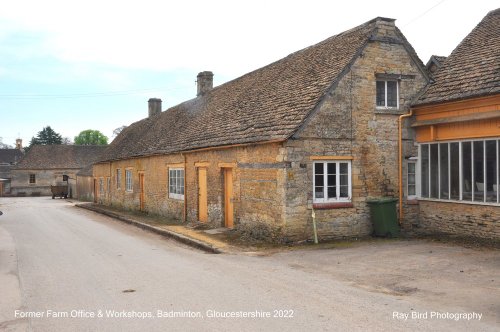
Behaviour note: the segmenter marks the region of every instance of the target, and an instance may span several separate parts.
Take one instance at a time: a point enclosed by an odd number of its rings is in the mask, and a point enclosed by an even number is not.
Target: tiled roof
[[[89,164],[76,173],[77,176],[93,176],[93,163],[91,163]]]
[[[357,54],[369,41],[376,28],[378,21],[393,21],[392,19],[376,18],[355,28],[329,38],[319,43],[294,53],[282,59],[215,88],[203,95],[171,108],[157,115],[132,124],[121,132],[110,145],[103,156],[103,161],[157,154],[164,154],[210,147],[288,139],[300,126],[333,85],[349,67]],[[401,41],[414,53],[411,47],[397,29]]]
[[[445,56],[443,56],[433,55],[432,58],[433,56],[435,60],[441,64],[445,61],[447,57]]]
[[[106,146],[90,146],[68,145],[33,145],[22,160],[14,169],[80,169],[94,162],[99,159]]]
[[[489,12],[486,16],[464,40],[460,43],[446,60],[442,67],[434,74],[435,83],[431,84],[427,90],[417,101],[414,105],[430,104],[495,94],[500,93],[500,8]]]
[[[22,158],[23,156],[23,152],[18,149],[0,149],[0,164],[15,164],[19,162]]]

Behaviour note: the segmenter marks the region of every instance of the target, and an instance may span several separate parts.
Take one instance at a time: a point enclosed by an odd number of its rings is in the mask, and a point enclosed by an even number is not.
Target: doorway
[[[198,218],[200,222],[208,222],[208,212],[207,189],[207,169],[204,167],[199,167],[198,170]]]
[[[229,228],[233,228],[234,224],[234,218],[233,195],[233,172],[232,168],[224,168],[224,207],[225,227]]]
[[[139,179],[140,193],[139,197],[140,199],[140,211],[144,211],[145,205],[145,196],[144,173],[139,173]]]

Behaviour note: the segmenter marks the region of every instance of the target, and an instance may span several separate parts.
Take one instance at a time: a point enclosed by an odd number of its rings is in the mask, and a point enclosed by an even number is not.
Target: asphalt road
[[[353,286],[333,274],[316,272],[313,264],[307,269],[299,269],[288,263],[297,254],[292,252],[264,257],[207,254],[94,213],[76,208],[66,201],[42,197],[38,198],[0,198],[0,210],[4,212],[0,219],[0,330],[5,331],[267,331],[354,331],[359,330],[382,331],[417,330],[422,331],[495,330],[491,320],[411,319],[412,312],[428,312],[427,307],[421,303],[414,303],[411,298],[376,292]],[[317,252],[324,257],[338,255],[335,250]],[[215,315],[246,315],[250,317],[211,317]],[[394,312],[411,315],[406,320]],[[454,314],[461,307],[451,307]],[[309,252],[306,259],[314,259]]]

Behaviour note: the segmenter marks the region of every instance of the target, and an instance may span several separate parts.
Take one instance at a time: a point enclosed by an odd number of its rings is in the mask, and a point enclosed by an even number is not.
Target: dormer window
[[[376,104],[377,108],[384,108],[399,109],[399,89],[397,80],[376,80]]]

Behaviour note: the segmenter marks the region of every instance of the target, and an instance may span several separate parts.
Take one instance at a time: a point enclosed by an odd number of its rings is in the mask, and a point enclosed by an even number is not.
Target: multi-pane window
[[[122,173],[121,169],[117,169],[116,172],[116,187],[117,189],[121,189],[121,183]]]
[[[421,197],[448,200],[456,200],[474,202],[500,203],[499,181],[500,173],[500,140],[490,139],[492,140],[482,140],[424,144],[420,144],[421,190]]]
[[[314,187],[314,203],[342,201],[350,201],[351,197],[351,161],[335,161],[319,162],[314,162],[313,188]]]
[[[36,175],[34,174],[30,174],[29,177],[29,183],[32,184],[36,183]]]
[[[399,95],[398,97],[399,92],[398,81],[392,80],[376,80],[376,106],[382,108],[399,108]]]
[[[409,160],[407,164],[407,195],[410,199],[411,198],[416,196],[416,188],[417,190],[416,183],[416,160]]]
[[[130,192],[133,191],[132,171],[132,170],[127,169],[126,171],[125,169],[125,181],[126,186],[125,190]]]
[[[169,197],[171,198],[182,199],[184,198],[184,169],[180,168],[173,168],[169,169]]]

